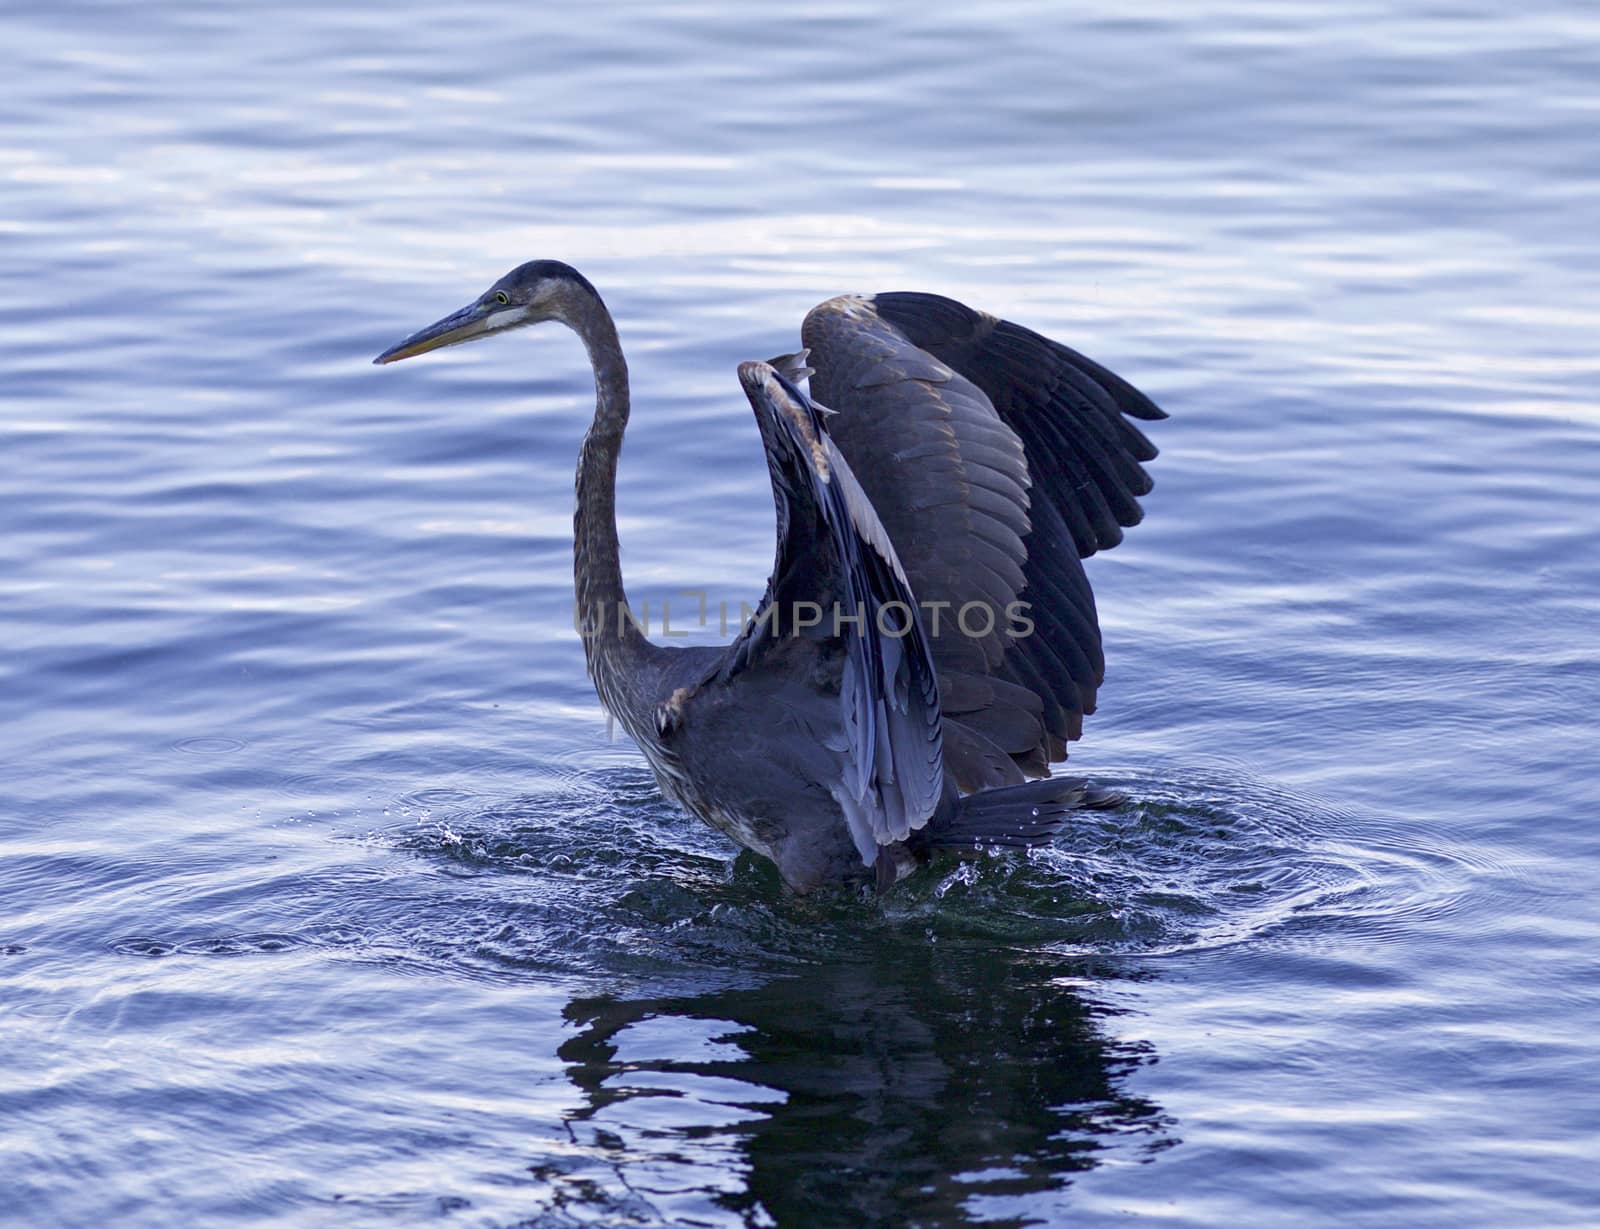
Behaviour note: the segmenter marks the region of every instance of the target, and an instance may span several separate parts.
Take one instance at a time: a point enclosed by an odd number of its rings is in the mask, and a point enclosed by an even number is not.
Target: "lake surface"
[[[723,1225],[1594,1226],[1600,1120],[1600,408],[1600,19],[1588,5],[1449,3],[890,6],[333,6],[288,1],[270,9],[63,3],[7,13],[0,129],[0,433],[0,1218],[28,1225]],[[791,348],[804,310],[843,290],[933,289],[1058,336],[1128,376],[1167,408],[1146,522],[1090,566],[1107,639],[1108,683],[1070,766],[1133,796],[1123,810],[1085,816],[1044,852],[939,866],[880,902],[790,900],[769,871],[663,801],[636,750],[609,737],[571,626],[571,473],[593,394],[578,342],[554,328],[381,370],[369,358],[533,256],[567,259],[591,276],[618,317],[636,388],[619,497],[630,596],[683,614],[760,596],[774,527],[761,448],[733,366]]]

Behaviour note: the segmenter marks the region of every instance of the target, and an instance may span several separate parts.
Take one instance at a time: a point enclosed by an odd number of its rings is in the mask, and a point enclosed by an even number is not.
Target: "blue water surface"
[[[0,132],[0,1219],[28,1225],[723,1225],[1594,1226],[1600,1116],[1600,755],[1600,356],[1600,16],[1583,3],[823,5],[144,5],[66,2],[7,12]],[[636,388],[618,501],[630,596],[712,644],[719,609],[758,597],[772,556],[773,516],[760,444],[732,368],[793,347],[804,310],[840,291],[938,290],[1064,339],[1134,380],[1168,408],[1147,522],[1090,565],[1107,638],[1108,684],[1071,765],[1134,799],[1076,823],[1047,851],[940,866],[881,902],[790,900],[769,870],[664,802],[634,747],[610,740],[571,626],[571,471],[593,399],[581,346],[554,328],[379,370],[370,356],[534,256],[570,260],[594,280],[618,317]]]

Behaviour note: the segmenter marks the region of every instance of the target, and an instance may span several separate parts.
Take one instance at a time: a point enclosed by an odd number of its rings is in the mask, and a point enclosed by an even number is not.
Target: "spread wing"
[[[763,435],[778,515],[778,548],[772,577],[757,615],[730,649],[721,673],[725,680],[795,650],[796,639],[814,644],[816,654],[842,659],[839,687],[842,737],[827,748],[837,755],[838,777],[828,785],[843,810],[865,865],[874,866],[881,846],[901,841],[931,818],[943,789],[943,759],[938,681],[927,641],[915,616],[912,594],[889,536],[840,451],[829,438],[818,406],[769,363],[744,363],[738,371]]]
[[[815,367],[811,391],[836,413],[828,428],[889,533],[925,616],[943,702],[946,764],[964,791],[1045,775],[1092,710],[1105,667],[1095,603],[1080,559],[1120,542],[1123,530],[1143,517],[1137,501],[1152,485],[1142,465],[1157,451],[1130,420],[1166,417],[1144,394],[1078,352],[1016,325],[934,294],[896,293],[832,299],[809,312],[801,333]]]

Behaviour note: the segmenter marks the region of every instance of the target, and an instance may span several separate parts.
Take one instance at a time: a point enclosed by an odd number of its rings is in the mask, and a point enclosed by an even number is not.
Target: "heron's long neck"
[[[584,293],[567,309],[566,322],[579,334],[587,349],[596,379],[596,411],[580,452],[576,480],[575,543],[575,612],[591,676],[607,709],[626,722],[631,663],[649,651],[649,644],[632,619],[622,581],[615,509],[615,488],[618,459],[630,408],[627,367],[613,321],[600,299]]]

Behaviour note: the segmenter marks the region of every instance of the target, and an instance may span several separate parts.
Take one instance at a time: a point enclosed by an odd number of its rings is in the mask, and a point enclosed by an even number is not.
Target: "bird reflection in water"
[[[1084,975],[1055,957],[970,948],[940,942],[831,959],[796,976],[706,994],[624,1000],[608,997],[575,1000],[565,1014],[578,1031],[558,1051],[584,1101],[567,1118],[579,1151],[612,1167],[610,1182],[586,1163],[550,1180],[592,1210],[600,1186],[621,1192],[635,1214],[686,1218],[690,1223],[846,1225],[965,1222],[981,1218],[986,1223],[1027,1223],[1029,1197],[1059,1190],[1118,1148],[1122,1156],[1148,1156],[1177,1141],[1159,1107],[1124,1088],[1131,1071],[1154,1059],[1147,1045],[1110,1039],[1099,1023],[1111,1010],[1063,984]],[[698,1034],[701,1057],[685,1059],[685,1032]]]

